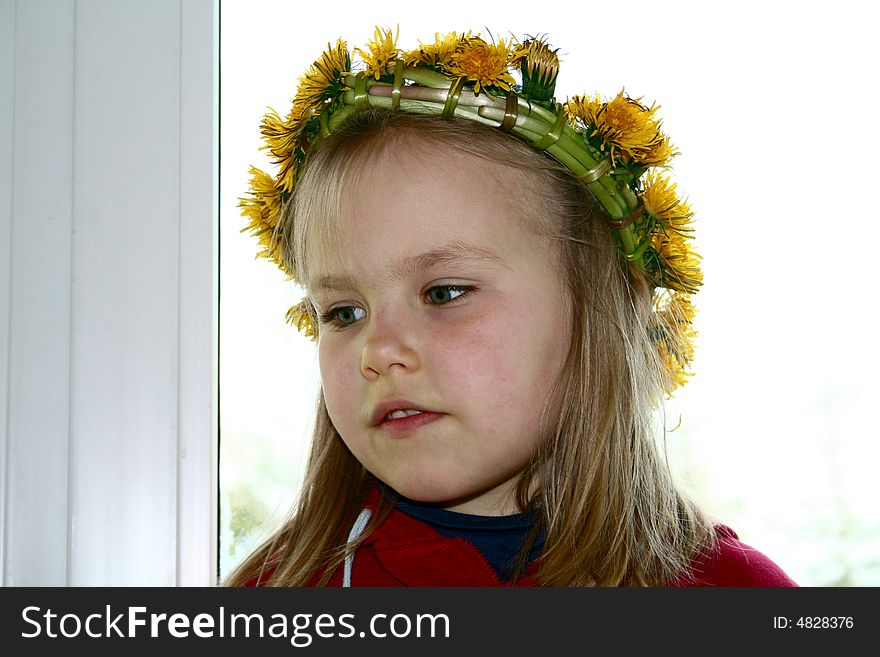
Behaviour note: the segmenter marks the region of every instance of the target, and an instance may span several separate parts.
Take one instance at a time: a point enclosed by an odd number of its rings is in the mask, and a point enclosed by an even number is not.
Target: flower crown
[[[610,100],[579,95],[559,104],[554,95],[560,60],[543,38],[485,40],[479,35],[450,33],[409,52],[397,48],[397,33],[377,28],[366,49],[354,49],[362,64],[356,72],[345,41],[336,40],[300,79],[291,110],[283,119],[272,109],[262,119],[261,133],[279,171],[274,177],[252,166],[249,195],[238,203],[249,222],[245,229],[259,238],[261,256],[273,261],[292,281],[298,278],[283,255],[284,239],[279,239],[282,212],[313,149],[354,114],[368,108],[463,117],[513,134],[559,161],[588,188],[603,209],[624,261],[642,271],[653,288],[650,335],[670,375],[667,394],[687,381],[687,368],[693,356],[693,307],[691,297],[702,283],[699,256],[691,250],[692,212],[687,202],[678,197],[675,184],[662,172],[677,153],[662,130],[655,110],[622,92]],[[318,329],[306,300],[288,310],[287,320],[314,340]]]

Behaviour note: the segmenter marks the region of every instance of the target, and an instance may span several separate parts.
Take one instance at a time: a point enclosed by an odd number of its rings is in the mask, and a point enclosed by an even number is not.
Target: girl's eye
[[[337,306],[319,315],[320,324],[328,324],[337,329],[343,329],[352,325],[366,316],[366,312],[361,308],[353,306]],[[443,305],[464,297],[475,291],[475,287],[456,285],[442,285],[432,287],[424,294],[431,305]]]
[[[452,285],[441,285],[430,288],[425,295],[431,303],[438,305],[444,304],[456,299],[466,296],[474,291],[474,288],[470,286]]]
[[[326,312],[321,314],[320,319],[321,323],[330,324],[338,328],[344,328],[365,317],[365,312],[363,309],[351,306],[339,306],[341,307],[332,308]]]

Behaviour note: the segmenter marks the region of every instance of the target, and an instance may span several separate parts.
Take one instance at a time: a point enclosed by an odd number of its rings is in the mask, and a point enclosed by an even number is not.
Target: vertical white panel
[[[5,584],[64,585],[67,569],[69,342],[71,231],[71,184],[74,24],[73,4],[38,0],[15,3],[13,190],[12,195],[9,363]]]
[[[87,0],[76,3],[76,129],[71,344],[71,585],[171,585],[175,583],[177,508],[179,222],[180,174],[180,7],[177,0],[135,1]]]
[[[10,294],[11,289],[12,229],[13,124],[15,28],[15,0],[0,0],[0,585],[5,585],[6,512],[7,448],[9,380]]]
[[[217,229],[218,161],[219,10],[217,0],[189,0],[181,3],[181,41],[180,302],[180,414],[177,585],[207,586],[215,583],[217,570],[217,450],[216,439],[217,397],[216,364],[217,346],[218,254]]]
[[[0,459],[0,550],[4,585],[211,584],[216,573],[216,246],[217,146],[216,88],[217,0],[112,1],[0,0]]]

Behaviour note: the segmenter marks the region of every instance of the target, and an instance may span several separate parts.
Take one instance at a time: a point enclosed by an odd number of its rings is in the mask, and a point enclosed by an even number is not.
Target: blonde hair
[[[309,261],[335,246],[343,197],[372,158],[389,147],[416,147],[428,157],[433,149],[444,147],[479,160],[500,176],[523,210],[521,219],[558,243],[558,260],[570,301],[571,342],[565,367],[551,389],[543,417],[542,440],[517,485],[517,501],[521,509],[535,509],[538,520],[517,559],[517,574],[525,570],[527,554],[540,532],[545,535],[538,580],[548,586],[657,586],[687,578],[689,566],[699,553],[715,548],[713,524],[677,486],[658,442],[657,412],[666,374],[648,333],[652,311],[649,287],[642,274],[625,266],[603,215],[584,186],[561,165],[511,135],[462,119],[372,110],[357,115],[332,134],[312,156],[285,210],[280,235],[290,267],[307,282]],[[346,535],[376,479],[351,455],[332,423],[320,394],[311,452],[301,496],[287,523],[245,560],[224,583],[235,586],[257,579],[274,586],[306,585],[320,572],[323,585],[344,559],[390,513],[391,503],[386,500],[356,545],[346,546]]]

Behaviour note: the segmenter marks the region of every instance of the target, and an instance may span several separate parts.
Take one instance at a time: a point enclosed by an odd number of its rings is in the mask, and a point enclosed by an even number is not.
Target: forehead
[[[341,277],[372,277],[388,280],[444,263],[498,264],[513,256],[522,243],[524,228],[520,211],[509,190],[509,177],[502,166],[445,148],[388,148],[362,165],[356,177],[339,195],[337,211],[328,213],[327,221],[311,230],[307,287],[311,290],[334,287]]]

